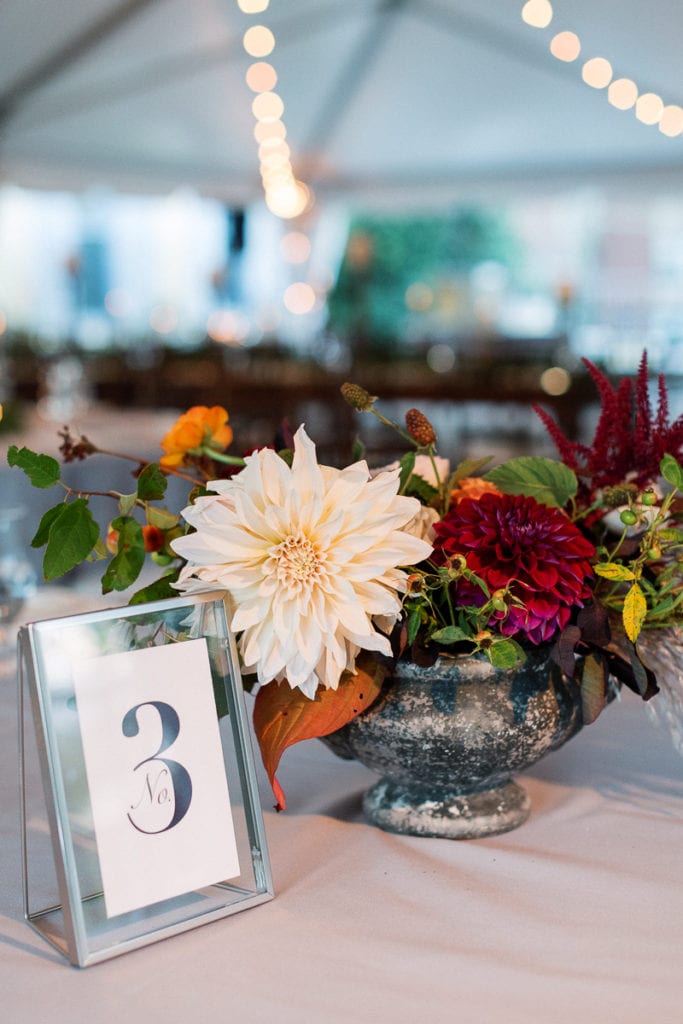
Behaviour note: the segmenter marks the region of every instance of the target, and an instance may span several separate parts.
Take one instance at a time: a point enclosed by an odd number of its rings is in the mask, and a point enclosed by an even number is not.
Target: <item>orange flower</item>
[[[493,484],[480,477],[467,477],[460,480],[457,487],[452,490],[450,500],[451,506],[455,505],[461,500],[466,497],[476,499],[480,498],[484,493],[492,493],[498,495],[501,493]]]
[[[182,414],[161,441],[161,446],[165,453],[160,460],[161,465],[173,467],[183,465],[186,461],[188,454],[193,453],[199,454],[201,448],[211,448],[222,451],[231,443],[233,435],[232,429],[227,425],[228,413],[223,407],[215,406],[210,408],[203,406],[194,406]]]

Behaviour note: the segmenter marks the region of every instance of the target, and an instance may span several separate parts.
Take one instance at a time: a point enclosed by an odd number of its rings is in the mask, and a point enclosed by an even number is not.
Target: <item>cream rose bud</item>
[[[426,506],[420,506],[418,513],[407,523],[403,530],[411,535],[428,542],[433,545],[435,537],[434,523],[438,521],[440,517],[438,512],[433,508]]]
[[[425,455],[417,455],[413,472],[434,487],[438,487],[439,483],[443,483],[447,480],[450,473],[450,463],[448,459],[436,456],[434,456],[434,460],[439,478],[437,481],[434,471],[434,466],[430,457]],[[395,461],[390,464],[377,469],[371,470],[371,476],[375,476],[381,472],[388,471],[392,471],[400,467],[399,461]]]
[[[658,505],[646,506],[636,503],[631,506],[623,505],[609,511],[603,518],[602,522],[611,533],[620,534],[624,531],[625,525],[620,518],[623,511],[631,508],[638,517],[638,522],[626,528],[626,536],[631,537],[637,536],[647,530],[659,513],[660,509]]]

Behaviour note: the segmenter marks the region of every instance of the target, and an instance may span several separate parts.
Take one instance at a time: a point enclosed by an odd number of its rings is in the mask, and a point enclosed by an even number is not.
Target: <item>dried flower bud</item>
[[[416,408],[412,408],[406,412],[405,419],[407,431],[417,444],[423,447],[427,447],[435,443],[436,439],[436,434],[433,427],[425,415]]]
[[[86,437],[82,435],[76,440],[71,434],[69,429],[66,425],[63,430],[58,432],[62,440],[59,450],[65,463],[84,460],[89,455],[97,451],[96,446],[91,443]]]
[[[340,390],[346,402],[353,408],[361,412],[370,411],[377,397],[372,395],[365,389],[359,385],[347,382],[342,384]]]

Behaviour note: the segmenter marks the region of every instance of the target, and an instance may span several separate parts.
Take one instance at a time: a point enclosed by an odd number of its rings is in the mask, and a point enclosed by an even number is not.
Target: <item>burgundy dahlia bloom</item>
[[[465,498],[452,507],[443,519],[434,525],[436,536],[433,562],[443,565],[449,556],[459,554],[465,557],[469,569],[483,579],[492,593],[509,585],[509,592],[524,604],[524,608],[510,607],[507,612],[497,613],[490,624],[504,635],[522,634],[534,644],[545,642],[568,623],[572,607],[580,607],[591,594],[592,569],[589,560],[595,553],[594,547],[561,510],[543,505],[531,497],[486,493],[477,499]],[[486,599],[480,588],[463,579],[457,582],[456,600],[458,604],[482,605]]]

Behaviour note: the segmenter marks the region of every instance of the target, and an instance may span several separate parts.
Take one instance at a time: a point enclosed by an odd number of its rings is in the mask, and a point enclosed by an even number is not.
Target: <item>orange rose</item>
[[[464,498],[468,498],[479,499],[483,494],[490,493],[498,495],[501,493],[493,484],[479,477],[467,477],[460,480],[451,493],[451,497],[450,501],[451,505],[455,505]]]
[[[227,425],[228,412],[218,405],[211,408],[196,405],[180,416],[174,425],[162,439],[161,446],[165,453],[160,460],[160,464],[173,467],[183,465],[186,461],[188,453],[198,452],[203,448],[212,448],[222,451],[231,443],[233,435],[232,429]]]

